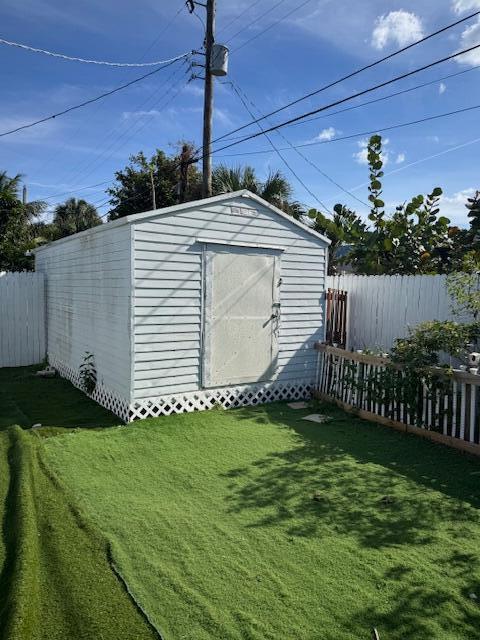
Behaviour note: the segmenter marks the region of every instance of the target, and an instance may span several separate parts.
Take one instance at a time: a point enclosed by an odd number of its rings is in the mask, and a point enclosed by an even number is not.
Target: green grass
[[[24,427],[35,420],[55,428],[72,423],[71,407],[81,406],[86,410],[80,421],[92,427],[115,422],[108,412],[101,412],[80,393],[59,380],[40,380],[32,378],[30,369],[18,370],[0,370],[3,431],[0,429],[0,639],[5,640],[120,640],[152,640],[157,637],[140,612],[113,571],[110,563],[108,542],[73,503],[52,472],[44,467],[38,455],[41,442],[37,432],[31,433],[9,425],[21,421]]]
[[[480,638],[480,461],[436,445],[355,419],[333,408],[322,408],[335,419],[323,425],[302,421],[303,414],[278,404],[259,408],[191,414],[145,421],[119,429],[77,432],[42,441],[42,458],[61,477],[82,507],[111,542],[115,560],[137,600],[169,640],[243,639],[358,640],[369,638],[372,625],[378,627],[382,640],[451,640]]]

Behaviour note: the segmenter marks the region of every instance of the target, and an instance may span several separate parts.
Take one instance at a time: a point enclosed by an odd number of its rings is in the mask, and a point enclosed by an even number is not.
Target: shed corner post
[[[129,412],[134,402],[135,363],[135,236],[134,223],[130,223],[130,291],[129,302],[130,306],[129,323],[130,357],[129,387],[128,408]]]

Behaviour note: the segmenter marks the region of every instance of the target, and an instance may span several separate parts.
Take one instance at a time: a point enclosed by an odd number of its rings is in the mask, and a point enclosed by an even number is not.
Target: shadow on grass
[[[263,514],[249,526],[283,525],[288,535],[308,537],[334,533],[354,535],[362,545],[373,548],[410,544],[421,545],[434,540],[439,527],[448,532],[450,526],[453,536],[469,535],[469,525],[480,523],[477,510],[480,505],[480,461],[436,445],[365,422],[329,406],[321,410],[334,418],[331,422],[319,425],[301,420],[305,412],[295,412],[281,405],[270,405],[256,410],[258,425],[267,422],[295,431],[297,444],[289,449],[271,453],[247,467],[232,469],[226,475],[231,481],[227,498],[229,512],[236,512],[248,509]],[[237,411],[237,418],[252,420],[252,411]]]
[[[290,410],[284,405],[272,405],[259,408],[253,412],[260,428],[267,422],[294,433],[293,447],[273,452],[247,466],[233,469],[223,475],[230,480],[226,508],[231,514],[248,510],[251,517],[249,527],[281,527],[287,536],[309,539],[345,535],[356,540],[364,562],[374,563],[379,599],[373,598],[370,604],[353,611],[347,623],[353,635],[358,635],[358,630],[376,626],[382,638],[407,638],[411,640],[430,640],[435,637],[456,638],[480,638],[480,560],[476,548],[480,523],[480,460],[443,447],[366,422],[327,405],[317,410],[334,417],[330,423],[316,424],[301,420],[305,413]],[[237,411],[239,421],[253,419],[250,411]]]
[[[382,612],[373,604],[353,615],[351,620],[352,630],[356,630],[367,620],[372,621],[381,632],[380,638],[407,638],[411,640],[433,640],[431,620],[436,618],[448,638],[471,639],[480,637],[480,610],[476,602],[471,600],[471,594],[480,594],[480,583],[472,578],[474,574],[478,576],[479,567],[478,558],[471,554],[453,553],[438,561],[441,574],[458,579],[457,584],[465,584],[459,592],[452,590],[451,583],[446,584],[440,579],[437,584],[426,584],[424,580],[410,575],[411,570],[403,566],[395,566],[383,574],[384,582],[393,581],[395,596],[390,599],[388,610]]]
[[[39,423],[46,427],[65,428],[97,428],[113,426],[120,424],[120,420],[111,413],[87,397],[84,393],[77,389],[69,382],[59,377],[48,379],[44,379],[34,376],[39,367],[0,368],[0,429],[4,429],[14,424],[26,427]]]

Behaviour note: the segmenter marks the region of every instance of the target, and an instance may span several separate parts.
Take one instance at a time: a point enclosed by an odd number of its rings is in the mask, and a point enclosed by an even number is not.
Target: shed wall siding
[[[134,314],[134,400],[195,391],[201,386],[202,278],[202,252],[198,239],[230,243],[238,242],[285,247],[281,260],[281,322],[279,338],[279,357],[276,378],[279,382],[313,382],[316,360],[313,343],[324,338],[323,314],[324,304],[326,244],[256,202],[240,199],[222,203],[211,204],[196,209],[134,223],[135,287]]]
[[[99,384],[129,403],[131,395],[131,334],[130,330],[131,280],[131,245],[130,226],[126,225],[109,231],[85,235],[54,244],[39,251],[36,256],[36,270],[45,273],[46,279],[47,319],[47,350],[49,358],[75,371],[79,368],[87,351],[94,354]]]

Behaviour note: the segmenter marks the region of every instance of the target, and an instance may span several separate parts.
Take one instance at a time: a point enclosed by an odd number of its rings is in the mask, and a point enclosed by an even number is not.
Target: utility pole
[[[149,170],[150,168],[151,191],[152,189],[152,200],[153,210],[156,210],[156,200],[155,191],[154,180],[153,165],[150,165]]]
[[[183,144],[180,156],[180,179],[178,189],[178,199],[179,203],[185,202],[186,194],[188,187],[188,172],[192,157],[192,150],[187,144]]]
[[[215,4],[216,0],[206,0],[206,24],[205,47],[205,78],[204,101],[203,145],[203,177],[202,194],[204,198],[212,196],[212,168],[211,145],[212,130],[213,110],[213,86],[214,78],[212,72],[212,53],[215,37]]]

